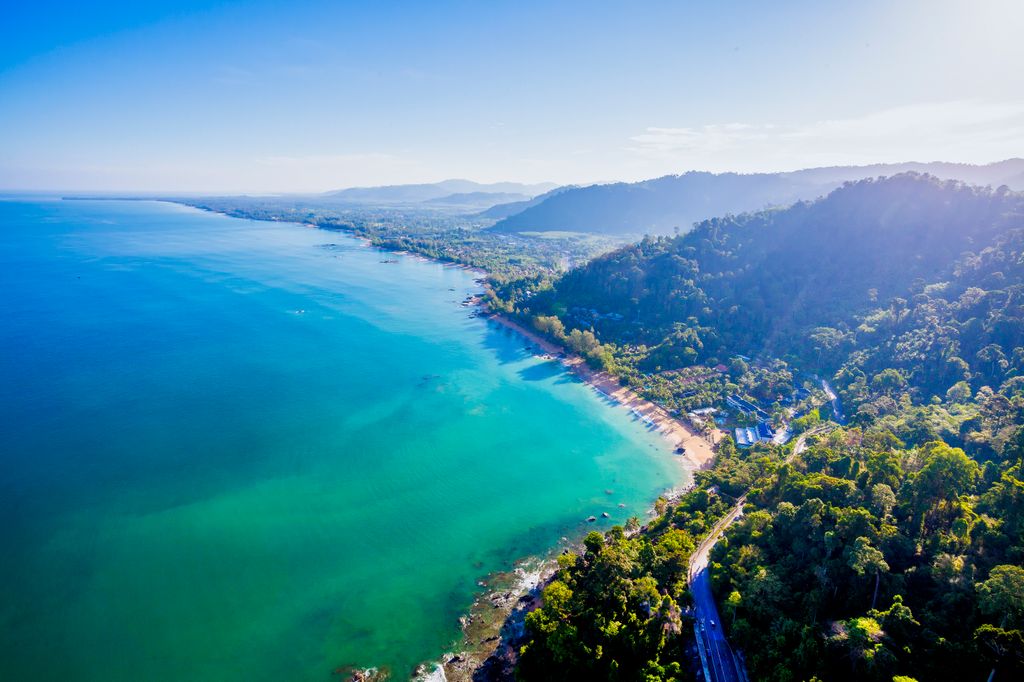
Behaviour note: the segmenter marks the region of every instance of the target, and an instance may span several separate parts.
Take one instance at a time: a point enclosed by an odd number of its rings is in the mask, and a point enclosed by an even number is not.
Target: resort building
[[[761,421],[754,427],[740,427],[735,429],[735,441],[738,446],[744,448],[749,447],[759,442],[771,442],[775,436],[775,432],[767,421]]]

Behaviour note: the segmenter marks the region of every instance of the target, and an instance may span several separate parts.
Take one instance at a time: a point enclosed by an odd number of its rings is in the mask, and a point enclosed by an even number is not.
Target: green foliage
[[[405,251],[422,255],[435,260],[479,268],[486,271],[490,282],[498,287],[509,286],[505,296],[494,298],[495,309],[515,310],[507,303],[513,296],[523,296],[529,291],[543,288],[545,278],[564,271],[568,264],[585,261],[614,247],[616,242],[592,236],[569,234],[555,238],[535,238],[484,230],[491,222],[478,216],[454,214],[442,210],[410,207],[346,206],[320,200],[277,197],[206,197],[183,202],[193,206],[244,218],[312,224],[325,229],[343,231],[365,239],[375,246],[394,251]]]
[[[1024,373],[1024,272],[1024,197],[1002,190],[991,191],[912,174],[850,183],[821,200],[778,210],[707,220],[680,238],[650,238],[602,256],[553,280],[550,286],[514,303],[531,314],[558,315],[568,327],[592,328],[600,343],[614,346],[613,364],[639,385],[647,382],[634,372],[655,373],[714,363],[737,354],[787,357],[802,366],[833,374],[853,417],[863,421],[897,413],[904,397],[925,405],[936,395],[953,404],[962,403],[983,386],[997,386]],[[734,359],[727,365],[734,381],[746,375],[745,361]],[[574,310],[598,311],[586,319]],[[755,396],[768,400],[771,390]]]
[[[548,336],[560,341],[565,340],[565,326],[557,316],[536,316],[533,323],[535,328],[544,335]]]
[[[1002,626],[1024,627],[1024,568],[1014,565],[999,565],[992,569],[987,580],[977,585],[980,609],[988,615],[999,619]]]
[[[657,538],[641,535],[630,538],[620,529],[614,529],[606,536],[594,531],[585,538],[583,554],[561,562],[557,576],[542,592],[542,606],[526,616],[528,641],[521,649],[517,675],[522,680],[637,679],[661,681],[690,679],[683,674],[679,661],[683,660],[683,619],[679,601],[683,595],[686,559],[693,548],[692,538],[680,531],[670,531]]]
[[[802,433],[812,428],[821,422],[820,412],[819,409],[815,408],[803,416],[792,420],[790,424],[792,431],[797,434]]]
[[[806,450],[789,466],[767,471],[748,498],[755,510],[728,532],[728,541],[712,553],[713,579],[717,594],[728,604],[733,590],[742,594],[731,629],[734,644],[746,651],[752,679],[889,680],[901,675],[922,679],[984,677],[993,664],[1005,671],[1019,668],[1017,639],[1024,615],[1024,544],[1016,518],[1024,490],[1015,476],[1020,464],[1006,462],[1007,473],[987,480],[978,464],[959,449],[934,440],[909,449],[884,437],[884,425],[842,430]],[[876,610],[875,603],[891,604],[886,610]],[[997,519],[1015,520],[1008,528]]]
[[[559,573],[575,600],[553,635],[532,627],[528,651],[536,678],[561,644],[572,643],[569,669],[588,679],[630,679],[680,657],[680,643],[672,638],[628,661],[622,653],[606,658],[630,622],[622,610],[641,583],[682,605],[686,557],[731,499],[747,494],[746,512],[711,553],[711,576],[730,638],[746,655],[751,678],[765,681],[982,679],[994,668],[997,680],[1024,676],[1024,217],[1024,198],[1004,190],[982,190],[913,175],[850,184],[821,201],[761,213],[706,221],[685,237],[643,240],[571,271],[515,305],[520,313],[559,319],[566,328],[592,334],[623,382],[674,410],[740,393],[777,410],[795,382],[790,363],[830,375],[851,420],[787,461],[783,448],[761,444],[740,452],[728,438],[720,445],[713,469],[696,473],[697,489],[675,505],[657,504],[658,515],[637,537],[606,539]],[[804,399],[792,430],[805,433],[826,418]],[[605,555],[631,557],[629,578],[620,581],[599,559]],[[630,641],[647,641],[634,628]]]
[[[1011,672],[1020,673],[1024,668],[1024,633],[1020,630],[1007,630],[987,624],[983,624],[974,633],[974,643],[994,665],[1000,668],[1009,668]]]
[[[726,489],[743,470],[745,480],[754,480],[779,462],[778,456],[757,450],[738,451],[725,448],[710,471],[701,472],[699,487],[672,502],[661,498],[656,505],[658,515],[643,529],[634,518],[625,529],[614,528],[605,535],[593,530],[584,538],[582,555],[564,554],[559,558],[559,570],[544,593],[543,606],[526,618],[527,641],[522,650],[516,675],[523,680],[630,679],[659,680],[690,680],[685,650],[693,631],[682,612],[690,600],[686,582],[690,556],[707,531],[732,507],[732,498],[709,492],[713,486]],[[744,600],[737,590],[727,603],[733,613]]]

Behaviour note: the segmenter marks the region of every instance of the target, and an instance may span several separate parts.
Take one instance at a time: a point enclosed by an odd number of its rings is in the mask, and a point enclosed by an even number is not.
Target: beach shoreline
[[[489,574],[478,583],[481,590],[460,619],[460,635],[440,658],[422,664],[411,677],[418,682],[470,682],[477,671],[485,668],[508,680],[518,644],[522,639],[525,615],[540,605],[540,593],[557,570],[557,557],[563,550],[578,551],[586,530],[593,527],[581,519],[579,534],[570,533],[546,552],[521,558],[507,570]],[[542,356],[559,362],[566,369],[600,394],[610,405],[630,410],[636,418],[644,421],[662,438],[679,467],[679,477],[672,488],[663,491],[658,497],[675,499],[693,487],[692,472],[711,466],[714,456],[714,446],[722,435],[717,431],[710,442],[664,409],[621,384],[609,373],[592,369],[584,359],[508,317],[491,311],[482,295],[476,294],[473,301],[462,304],[475,307],[478,312],[475,316],[506,329],[519,337],[527,347],[536,347]],[[347,229],[297,221],[274,221],[293,223],[297,226],[341,233],[367,248],[416,260],[467,271],[478,277],[477,285],[490,273],[466,264],[433,258],[414,251],[393,249]],[[190,204],[171,201],[176,204],[232,218],[263,220],[267,218],[237,216]],[[374,680],[381,673],[375,669],[356,671],[350,679]],[[655,514],[652,506],[647,515]]]
[[[506,316],[489,311],[485,319],[512,331],[538,347],[549,357],[559,360],[563,366],[609,400],[628,409],[639,418],[652,424],[656,432],[664,438],[673,451],[684,447],[684,452],[679,459],[689,465],[685,467],[688,471],[697,470],[709,467],[714,459],[714,447],[721,438],[720,432],[713,432],[710,442],[689,426],[671,415],[662,407],[644,398],[628,387],[622,386],[615,377],[606,372],[591,368],[581,356],[570,353],[554,342],[527,328]]]
[[[476,302],[480,310],[486,312],[482,317],[516,333],[554,359],[558,359],[567,369],[612,402],[630,409],[639,419],[651,422],[673,451],[681,447],[685,450],[680,459],[687,471],[703,469],[710,465],[714,457],[714,448],[724,435],[716,430],[711,433],[710,442],[688,425],[669,414],[664,408],[642,397],[630,388],[622,386],[616,378],[605,372],[592,369],[585,360],[505,315],[491,311],[481,295]],[[228,217],[275,222],[290,222],[303,227],[344,233],[369,248],[447,267],[452,267],[468,271],[482,278],[490,275],[485,270],[466,264],[434,258],[413,251],[388,248],[346,228],[299,221],[275,221],[268,218],[238,216],[174,199],[155,199],[162,201]]]
[[[440,660],[421,666],[414,678],[415,682],[471,682],[479,672],[485,671],[489,679],[512,680],[517,648],[523,640],[525,616],[541,604],[541,592],[557,571],[557,556],[562,550],[580,551],[578,537],[575,541],[565,539],[546,554],[523,558],[509,571],[490,575],[479,584],[489,589],[475,599],[465,615],[460,618],[462,637]],[[506,316],[490,311],[485,302],[479,299],[475,302],[483,312],[480,317],[517,335],[528,345],[539,349],[543,357],[559,361],[564,367],[611,402],[630,410],[638,418],[647,420],[672,450],[683,447],[686,453],[677,457],[685,483],[662,494],[665,498],[674,499],[693,487],[692,472],[712,465],[715,454],[712,443],[654,403],[643,398],[606,372],[594,370],[583,359]],[[714,432],[721,439],[721,432]]]
[[[422,665],[414,677],[414,682],[472,682],[481,671],[490,679],[514,680],[514,663],[523,640],[526,615],[541,605],[541,592],[558,570],[557,557],[563,550],[581,552],[581,541],[588,524],[583,524],[578,537],[565,538],[545,554],[526,557],[516,562],[511,570],[491,574],[478,584],[487,590],[478,596],[460,619],[462,637],[437,661]],[[475,302],[481,312],[479,317],[519,336],[527,346],[539,350],[539,356],[560,362],[563,367],[598,392],[608,401],[631,411],[637,418],[646,419],[674,453],[679,446],[685,448],[685,455],[675,457],[680,466],[680,484],[659,496],[671,500],[693,488],[692,472],[711,466],[715,455],[713,444],[659,406],[623,386],[609,373],[592,369],[584,359],[504,315],[491,311],[481,298]],[[648,518],[655,514],[653,508],[648,510]]]

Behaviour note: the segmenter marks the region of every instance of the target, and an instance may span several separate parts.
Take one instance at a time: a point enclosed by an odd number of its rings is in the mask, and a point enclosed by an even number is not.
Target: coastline
[[[471,682],[478,679],[513,681],[518,648],[523,641],[526,615],[541,605],[541,592],[557,572],[557,557],[563,550],[580,551],[581,538],[570,541],[564,539],[545,554],[526,557],[516,562],[510,570],[489,575],[478,584],[487,590],[479,595],[460,619],[462,636],[437,661],[421,665],[414,676],[414,682]],[[490,311],[480,298],[475,303],[483,312],[479,316],[516,334],[551,359],[557,359],[565,368],[597,391],[610,402],[629,409],[639,418],[645,418],[673,451],[682,446],[686,453],[677,459],[685,474],[710,466],[714,458],[714,446],[723,435],[715,431],[710,442],[659,406],[618,383],[616,378],[606,372],[594,370],[583,359],[506,316]],[[672,499],[692,488],[692,480],[685,486],[668,491],[662,496]]]
[[[693,429],[671,415],[660,406],[644,398],[631,389],[621,385],[615,377],[606,372],[592,369],[581,356],[569,353],[562,347],[503,315],[491,312],[485,318],[522,336],[529,342],[539,347],[548,355],[558,359],[570,371],[610,401],[629,409],[640,418],[648,420],[673,449],[683,447],[686,451],[679,459],[690,465],[687,470],[702,469],[710,466],[715,454],[713,448],[721,438],[718,431],[712,435],[713,442],[708,441]]]
[[[713,447],[721,440],[722,433],[718,431],[711,432],[711,443],[690,427],[671,415],[659,405],[645,399],[629,388],[621,385],[616,378],[605,372],[592,369],[581,356],[569,353],[562,347],[507,317],[489,310],[481,298],[477,301],[481,309],[489,311],[483,317],[520,335],[528,342],[537,346],[550,356],[557,357],[566,368],[596,390],[609,401],[631,410],[641,419],[650,421],[673,451],[682,446],[686,451],[679,459],[689,465],[687,471],[709,467],[714,457]],[[484,269],[467,264],[433,258],[414,251],[390,249],[348,229],[324,226],[311,222],[288,221],[300,226],[328,231],[341,231],[370,248],[448,267],[463,269],[481,277],[490,275]],[[236,217],[224,212],[173,199],[156,199],[228,217]],[[278,222],[270,219],[249,217],[248,219]]]
[[[525,616],[541,604],[540,593],[557,571],[557,557],[563,550],[578,551],[589,524],[582,522],[579,535],[571,534],[542,553],[521,558],[507,570],[489,574],[478,582],[480,590],[460,618],[460,634],[438,658],[420,665],[412,677],[418,682],[469,682],[486,670],[487,679],[512,679],[512,668],[523,633]],[[610,406],[623,407],[648,424],[665,441],[670,453],[683,446],[685,453],[672,455],[680,467],[680,477],[673,488],[662,492],[660,496],[672,499],[686,492],[692,485],[692,480],[683,484],[686,475],[710,465],[714,457],[713,444],[659,406],[645,399],[606,372],[593,370],[584,359],[506,316],[490,311],[480,294],[475,296],[476,316],[507,329],[520,337],[527,347],[534,346],[551,359],[557,359],[562,366],[600,394]],[[442,266],[463,269],[483,279],[490,273],[471,265],[434,258],[414,251],[389,248],[351,230],[297,221],[278,221],[262,218],[240,216],[172,200],[175,204],[228,217],[273,222],[290,222],[296,226],[342,233],[368,248]],[[372,669],[336,671],[344,679],[371,681],[388,679],[386,671]]]

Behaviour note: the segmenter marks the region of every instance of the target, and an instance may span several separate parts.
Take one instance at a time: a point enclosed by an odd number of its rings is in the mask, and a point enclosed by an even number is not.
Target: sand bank
[[[629,409],[641,419],[649,421],[674,449],[681,447],[686,451],[683,457],[693,468],[703,468],[709,466],[714,457],[713,447],[721,437],[721,432],[716,430],[706,439],[693,428],[672,416],[660,406],[642,397],[629,388],[622,386],[616,378],[608,373],[592,369],[581,356],[569,353],[563,348],[530,329],[500,314],[490,314],[487,319],[519,334],[538,347],[546,354],[558,358],[563,365],[607,398]]]

